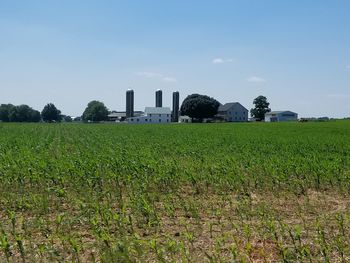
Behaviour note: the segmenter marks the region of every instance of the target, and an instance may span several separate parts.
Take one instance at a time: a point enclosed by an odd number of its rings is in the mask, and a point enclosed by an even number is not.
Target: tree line
[[[61,111],[56,108],[54,104],[48,103],[41,112],[32,108],[27,105],[20,105],[16,106],[12,104],[0,104],[0,121],[7,122],[38,122],[42,121],[49,122],[58,122],[67,117],[68,116],[61,115]]]
[[[59,122],[63,120],[70,123],[73,119],[69,116],[62,115],[60,110],[52,103],[47,103],[41,112],[35,110],[27,105],[21,105],[17,106],[10,104],[0,104],[0,121],[7,122],[38,122],[42,121],[47,122]],[[206,118],[212,118],[217,114],[220,103],[215,99],[205,95],[197,94],[193,94],[186,97],[182,104],[180,109],[181,115],[186,115],[200,122]],[[81,119],[86,122],[98,122],[107,120],[109,112],[103,102],[94,100],[89,102],[82,115]],[[266,97],[260,96],[254,99],[253,103],[255,107],[251,109],[251,116],[255,118],[258,122],[264,120],[265,113],[270,112],[269,104]]]
[[[60,122],[62,121],[69,122],[73,121],[70,116],[62,115],[60,110],[52,103],[47,103],[41,112],[38,111],[27,105],[23,105],[3,104],[0,105],[0,121],[5,122]],[[97,101],[90,101],[83,113],[82,118],[78,118],[84,121],[91,121],[96,122],[103,121],[108,119],[108,110],[106,106],[101,102]]]

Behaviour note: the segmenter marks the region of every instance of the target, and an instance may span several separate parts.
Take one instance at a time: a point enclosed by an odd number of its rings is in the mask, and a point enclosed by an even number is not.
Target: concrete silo
[[[155,107],[162,107],[162,90],[158,89],[155,94]]]
[[[132,89],[128,89],[126,93],[126,118],[133,117],[134,115],[134,91]]]
[[[177,91],[175,92],[173,92],[172,107],[172,122],[178,122],[179,120],[179,92]]]

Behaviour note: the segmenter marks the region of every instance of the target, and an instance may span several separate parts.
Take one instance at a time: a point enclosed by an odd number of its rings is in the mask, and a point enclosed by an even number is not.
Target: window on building
[[[148,119],[145,119],[145,122],[148,122]]]
[[[149,117],[152,117],[152,114],[149,114]]]
[[[239,117],[239,120],[241,120],[241,117]]]
[[[131,121],[134,121],[134,119],[131,119]]]
[[[161,114],[159,114],[159,117],[161,117]]]
[[[167,122],[169,122],[169,119],[167,119]]]
[[[237,120],[237,117],[235,117],[235,120]]]
[[[161,122],[161,119],[159,119],[159,122]]]
[[[235,115],[239,114],[237,113],[239,112],[235,112]]]
[[[137,119],[137,122],[139,122],[139,119]]]
[[[152,122],[152,119],[150,119],[149,122]]]

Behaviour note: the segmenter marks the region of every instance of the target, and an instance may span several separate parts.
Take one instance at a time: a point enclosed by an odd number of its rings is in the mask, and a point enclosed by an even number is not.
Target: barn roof
[[[220,105],[218,109],[219,112],[223,112],[227,111],[233,107],[233,106],[238,105],[242,106],[243,107],[239,102],[229,102],[231,103],[227,103],[223,105]]]
[[[170,108],[166,107],[146,107],[145,110],[145,114],[171,114],[171,112]]]
[[[287,111],[273,111],[265,113],[267,114],[276,114],[287,113],[298,114],[296,113],[291,111],[285,110]]]
[[[109,114],[108,115],[109,118],[119,118],[126,117],[126,112],[124,111],[114,111]],[[138,115],[142,115],[144,113],[141,111],[134,111],[134,114]]]

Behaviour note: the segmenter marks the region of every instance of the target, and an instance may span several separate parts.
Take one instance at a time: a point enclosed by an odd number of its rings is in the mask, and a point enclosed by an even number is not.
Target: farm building
[[[297,121],[298,119],[298,114],[290,111],[273,111],[265,114],[265,122],[274,122],[291,121]]]
[[[179,118],[179,122],[182,123],[191,123],[192,122],[192,118],[191,118],[188,116],[180,116]]]
[[[247,122],[248,120],[248,110],[238,102],[230,102],[232,103],[227,103],[223,105],[220,105],[218,109],[218,114],[215,116],[219,119],[221,119],[228,122]]]
[[[145,110],[145,115],[143,116],[133,117],[127,118],[127,122],[133,124],[157,123],[170,123],[171,121],[171,112],[170,108],[166,107],[146,107]]]
[[[113,111],[109,114],[108,115],[108,121],[112,121],[117,122],[125,121],[126,117],[126,111]],[[143,112],[141,111],[134,111],[134,115],[135,117],[142,116],[143,114]]]

